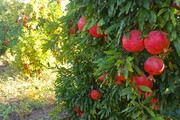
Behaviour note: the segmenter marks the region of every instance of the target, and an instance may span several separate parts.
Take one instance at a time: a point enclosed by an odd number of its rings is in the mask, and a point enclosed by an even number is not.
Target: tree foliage
[[[58,4],[57,1],[43,0],[39,1],[35,0],[31,0],[27,2],[24,2],[16,0],[6,1],[8,0],[1,0],[0,5],[1,10],[0,19],[1,21],[0,26],[0,45],[1,53],[0,55],[4,54],[6,50],[13,56],[14,60],[10,61],[10,63],[13,67],[17,68],[23,72],[28,76],[32,76],[36,73],[39,74],[50,66],[55,62],[55,56],[58,55],[54,48],[54,42],[59,36],[61,30],[59,22],[56,22],[58,18],[63,15],[63,10],[62,12],[61,4]],[[7,45],[4,41],[8,41]],[[5,27],[8,30],[4,30]],[[51,51],[48,49],[51,48]]]
[[[170,5],[174,1],[166,0],[137,0],[139,1],[131,0],[70,0],[70,2],[67,6],[67,14],[59,19],[60,22],[63,26],[60,43],[61,43],[59,61],[68,64],[67,68],[63,67],[59,68],[59,77],[56,82],[56,91],[58,102],[65,101],[65,106],[69,113],[73,115],[73,119],[95,120],[99,119],[108,120],[142,119],[157,120],[172,118],[178,120],[180,115],[180,98],[179,94],[180,76],[180,61],[179,63],[180,55],[180,42],[179,37],[180,29],[179,10]],[[144,64],[147,59],[152,56],[147,50],[133,53],[125,50],[122,45],[122,37],[124,33],[128,39],[131,30],[139,30],[143,32],[141,38],[147,37],[150,32],[154,30],[162,31],[168,33],[168,39],[171,41],[170,46],[173,51],[166,55],[160,54],[159,57],[162,58],[165,64],[165,69],[163,73],[154,77],[156,79],[152,89],[159,103],[157,103],[158,109],[152,109],[154,105],[150,102],[153,98],[153,94],[146,99],[143,91],[140,95],[138,91],[130,81],[133,77],[142,75],[141,70],[147,75],[149,74],[144,71]],[[76,34],[70,34],[69,30],[72,26],[75,28],[78,21],[83,15],[85,19],[85,23],[82,32],[78,30]],[[96,23],[98,26],[98,33],[104,33],[106,36],[98,38],[92,36],[89,31]],[[119,85],[112,81],[117,81],[115,75],[120,72],[128,80]],[[99,100],[92,100],[89,93],[94,89],[99,90],[101,97]],[[83,111],[84,115],[79,115],[74,109],[74,104],[76,107],[80,106],[80,110]],[[106,75],[106,81],[101,81],[99,80],[103,75],[103,71]],[[142,86],[140,88],[144,91],[152,91],[146,87]],[[121,71],[123,67],[125,71]]]

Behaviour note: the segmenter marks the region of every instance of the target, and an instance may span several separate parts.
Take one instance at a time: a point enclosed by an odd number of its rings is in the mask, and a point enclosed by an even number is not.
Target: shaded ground
[[[55,106],[53,105],[49,105],[51,106],[46,106],[45,108],[41,108],[35,109],[30,113],[29,114],[25,113],[27,114],[21,114],[23,113],[19,114],[14,112],[9,115],[9,119],[12,120],[51,120],[51,118],[49,118],[50,112],[53,110],[55,110]],[[61,118],[65,118],[66,117],[66,113],[64,112],[63,112],[59,115],[57,115]]]
[[[46,103],[44,103],[44,106],[42,105],[41,104],[39,108],[37,104],[36,107],[31,107],[30,108],[26,102],[25,101],[22,105],[22,100],[18,100],[13,102],[14,101],[7,100],[7,105],[3,104],[5,103],[1,103],[5,98],[5,97],[0,96],[0,120],[3,120],[2,110],[3,106],[7,112],[10,112],[6,115],[8,115],[8,120],[52,120],[49,116],[52,111],[56,109],[54,104],[52,104],[56,101],[54,97],[55,96],[49,96],[50,99],[46,98],[50,101],[46,101]],[[2,75],[9,70],[9,66],[7,62],[5,61],[3,61],[0,57],[0,74]],[[11,111],[13,112],[7,110],[12,104],[16,104],[17,105],[15,106],[20,108],[18,112],[16,111]],[[64,111],[60,114],[56,114],[57,118],[65,119],[66,116],[66,112]],[[0,91],[1,92],[3,93],[3,91]],[[0,80],[4,81],[1,79],[0,79]],[[23,92],[25,91],[20,91]],[[35,104],[34,102],[33,104]],[[54,118],[53,120],[55,120]]]

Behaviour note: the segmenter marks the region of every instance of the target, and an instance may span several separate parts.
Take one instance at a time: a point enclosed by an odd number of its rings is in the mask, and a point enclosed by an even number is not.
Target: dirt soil
[[[23,115],[22,112],[20,116],[17,112],[16,114],[15,112],[10,114],[9,117],[10,120],[50,120],[52,119],[47,116],[49,116],[51,111],[54,110],[55,110],[55,106],[53,105],[49,105],[51,106],[48,106],[44,108],[39,108],[32,111],[31,113],[27,114],[27,113]],[[57,116],[61,118],[66,118],[66,113],[65,111],[63,112],[59,115]]]
[[[28,113],[27,112],[23,114],[24,113],[19,114],[15,112],[11,113],[9,116],[9,120],[53,120],[47,116],[49,116],[51,111],[54,110],[55,110],[55,106],[53,105],[47,105],[47,106],[43,108],[39,108],[35,109]],[[4,72],[7,66],[8,66],[6,62],[5,64],[3,60],[3,63],[0,59],[0,72]],[[64,111],[59,115],[57,116],[61,118],[66,118],[66,112]],[[3,118],[4,117],[0,116],[0,120],[3,120]]]

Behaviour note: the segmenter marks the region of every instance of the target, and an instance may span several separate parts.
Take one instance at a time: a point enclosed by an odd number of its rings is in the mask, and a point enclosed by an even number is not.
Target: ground
[[[57,105],[54,90],[54,82],[56,78],[51,78],[53,77],[42,73],[41,78],[42,79],[30,78],[26,79],[22,78],[20,73],[18,73],[15,69],[11,67],[5,59],[1,57],[0,60],[0,120],[49,120],[53,119],[49,117],[49,115],[53,116],[53,112],[51,111],[55,110],[57,111],[55,106]],[[63,111],[59,114],[54,115],[59,119],[66,118],[66,114],[65,111],[61,110],[59,111]],[[44,74],[47,77],[43,77]]]

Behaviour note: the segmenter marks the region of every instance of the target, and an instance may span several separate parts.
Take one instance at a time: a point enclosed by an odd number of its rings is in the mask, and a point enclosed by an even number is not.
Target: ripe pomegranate
[[[150,90],[153,86],[153,81],[151,81],[147,79],[145,74],[143,72],[143,76],[134,76],[134,79],[139,92],[141,93],[143,91],[138,87],[141,86],[145,86],[150,88]],[[132,82],[132,81],[131,80],[131,82]]]
[[[7,31],[7,28],[4,28],[4,31]]]
[[[131,30],[130,33],[129,41],[126,37],[124,33],[122,40],[123,46],[127,51],[133,52],[136,52],[144,50],[145,46],[144,48],[144,40],[140,38],[139,38],[142,33],[141,31],[137,30]]]
[[[158,103],[159,103],[156,98],[153,98],[151,101],[152,104],[154,104],[152,108],[152,109],[156,109],[157,110],[158,109],[157,104]],[[147,98],[154,92],[150,92],[149,95],[147,91],[145,94],[145,98]],[[156,96],[155,94],[154,96]]]
[[[166,33],[164,32],[157,31],[153,31],[149,33],[149,37],[145,38],[144,43],[145,44],[145,48],[147,49],[149,53],[154,54],[159,54],[163,52],[165,53],[165,51],[166,53],[170,44],[170,41],[169,41]]]
[[[153,57],[149,57],[146,61],[144,65],[144,67],[145,71],[149,73],[150,74],[148,78],[151,80],[154,80],[153,75],[160,75],[164,70],[164,63],[162,59],[157,56],[151,56]]]
[[[24,26],[27,27],[28,27],[27,23],[24,23]]]
[[[107,80],[105,80],[106,75],[105,72],[102,72],[103,76],[104,77],[99,78],[100,81],[104,81],[104,79],[106,84],[107,82]],[[110,74],[107,75],[108,77],[109,75]]]
[[[41,9],[44,9],[44,5],[42,3],[40,6]]]
[[[84,17],[81,17],[78,22],[78,26],[80,31],[82,31],[83,27],[85,23],[84,21],[85,21]]]
[[[100,98],[100,94],[98,90],[92,90],[91,93],[91,98],[95,100],[98,100]]]
[[[24,69],[28,69],[28,66],[26,65],[24,65]]]
[[[57,2],[57,4],[60,4],[62,2],[59,0]]]
[[[98,27],[97,23],[93,28],[89,30],[90,34],[94,36],[95,37],[102,37],[103,35],[104,34],[99,34],[97,33]]]
[[[78,27],[77,25],[74,32],[74,27],[72,26],[69,30],[70,34],[76,34],[76,32],[78,31]]]
[[[170,5],[173,7],[177,9],[180,9],[180,6],[177,6],[176,2],[175,1]]]
[[[7,45],[8,43],[7,39],[4,43]]]
[[[84,113],[82,110],[81,112],[80,105],[78,109],[76,109],[76,105],[74,103],[74,110],[78,113],[76,114],[81,117],[85,114]]]
[[[28,59],[25,64],[28,65],[30,64],[30,61]]]
[[[27,21],[28,20],[28,16],[25,16],[24,20]]]
[[[36,28],[33,24],[31,27],[31,30],[37,29]]]
[[[19,23],[19,20],[15,20],[15,23]]]
[[[125,76],[119,76],[117,72],[116,75],[116,79],[119,80],[115,83],[119,85],[120,85],[122,81],[124,81],[128,80],[123,77]],[[124,71],[124,69],[121,70]],[[120,71],[120,73],[121,73],[121,72]]]

